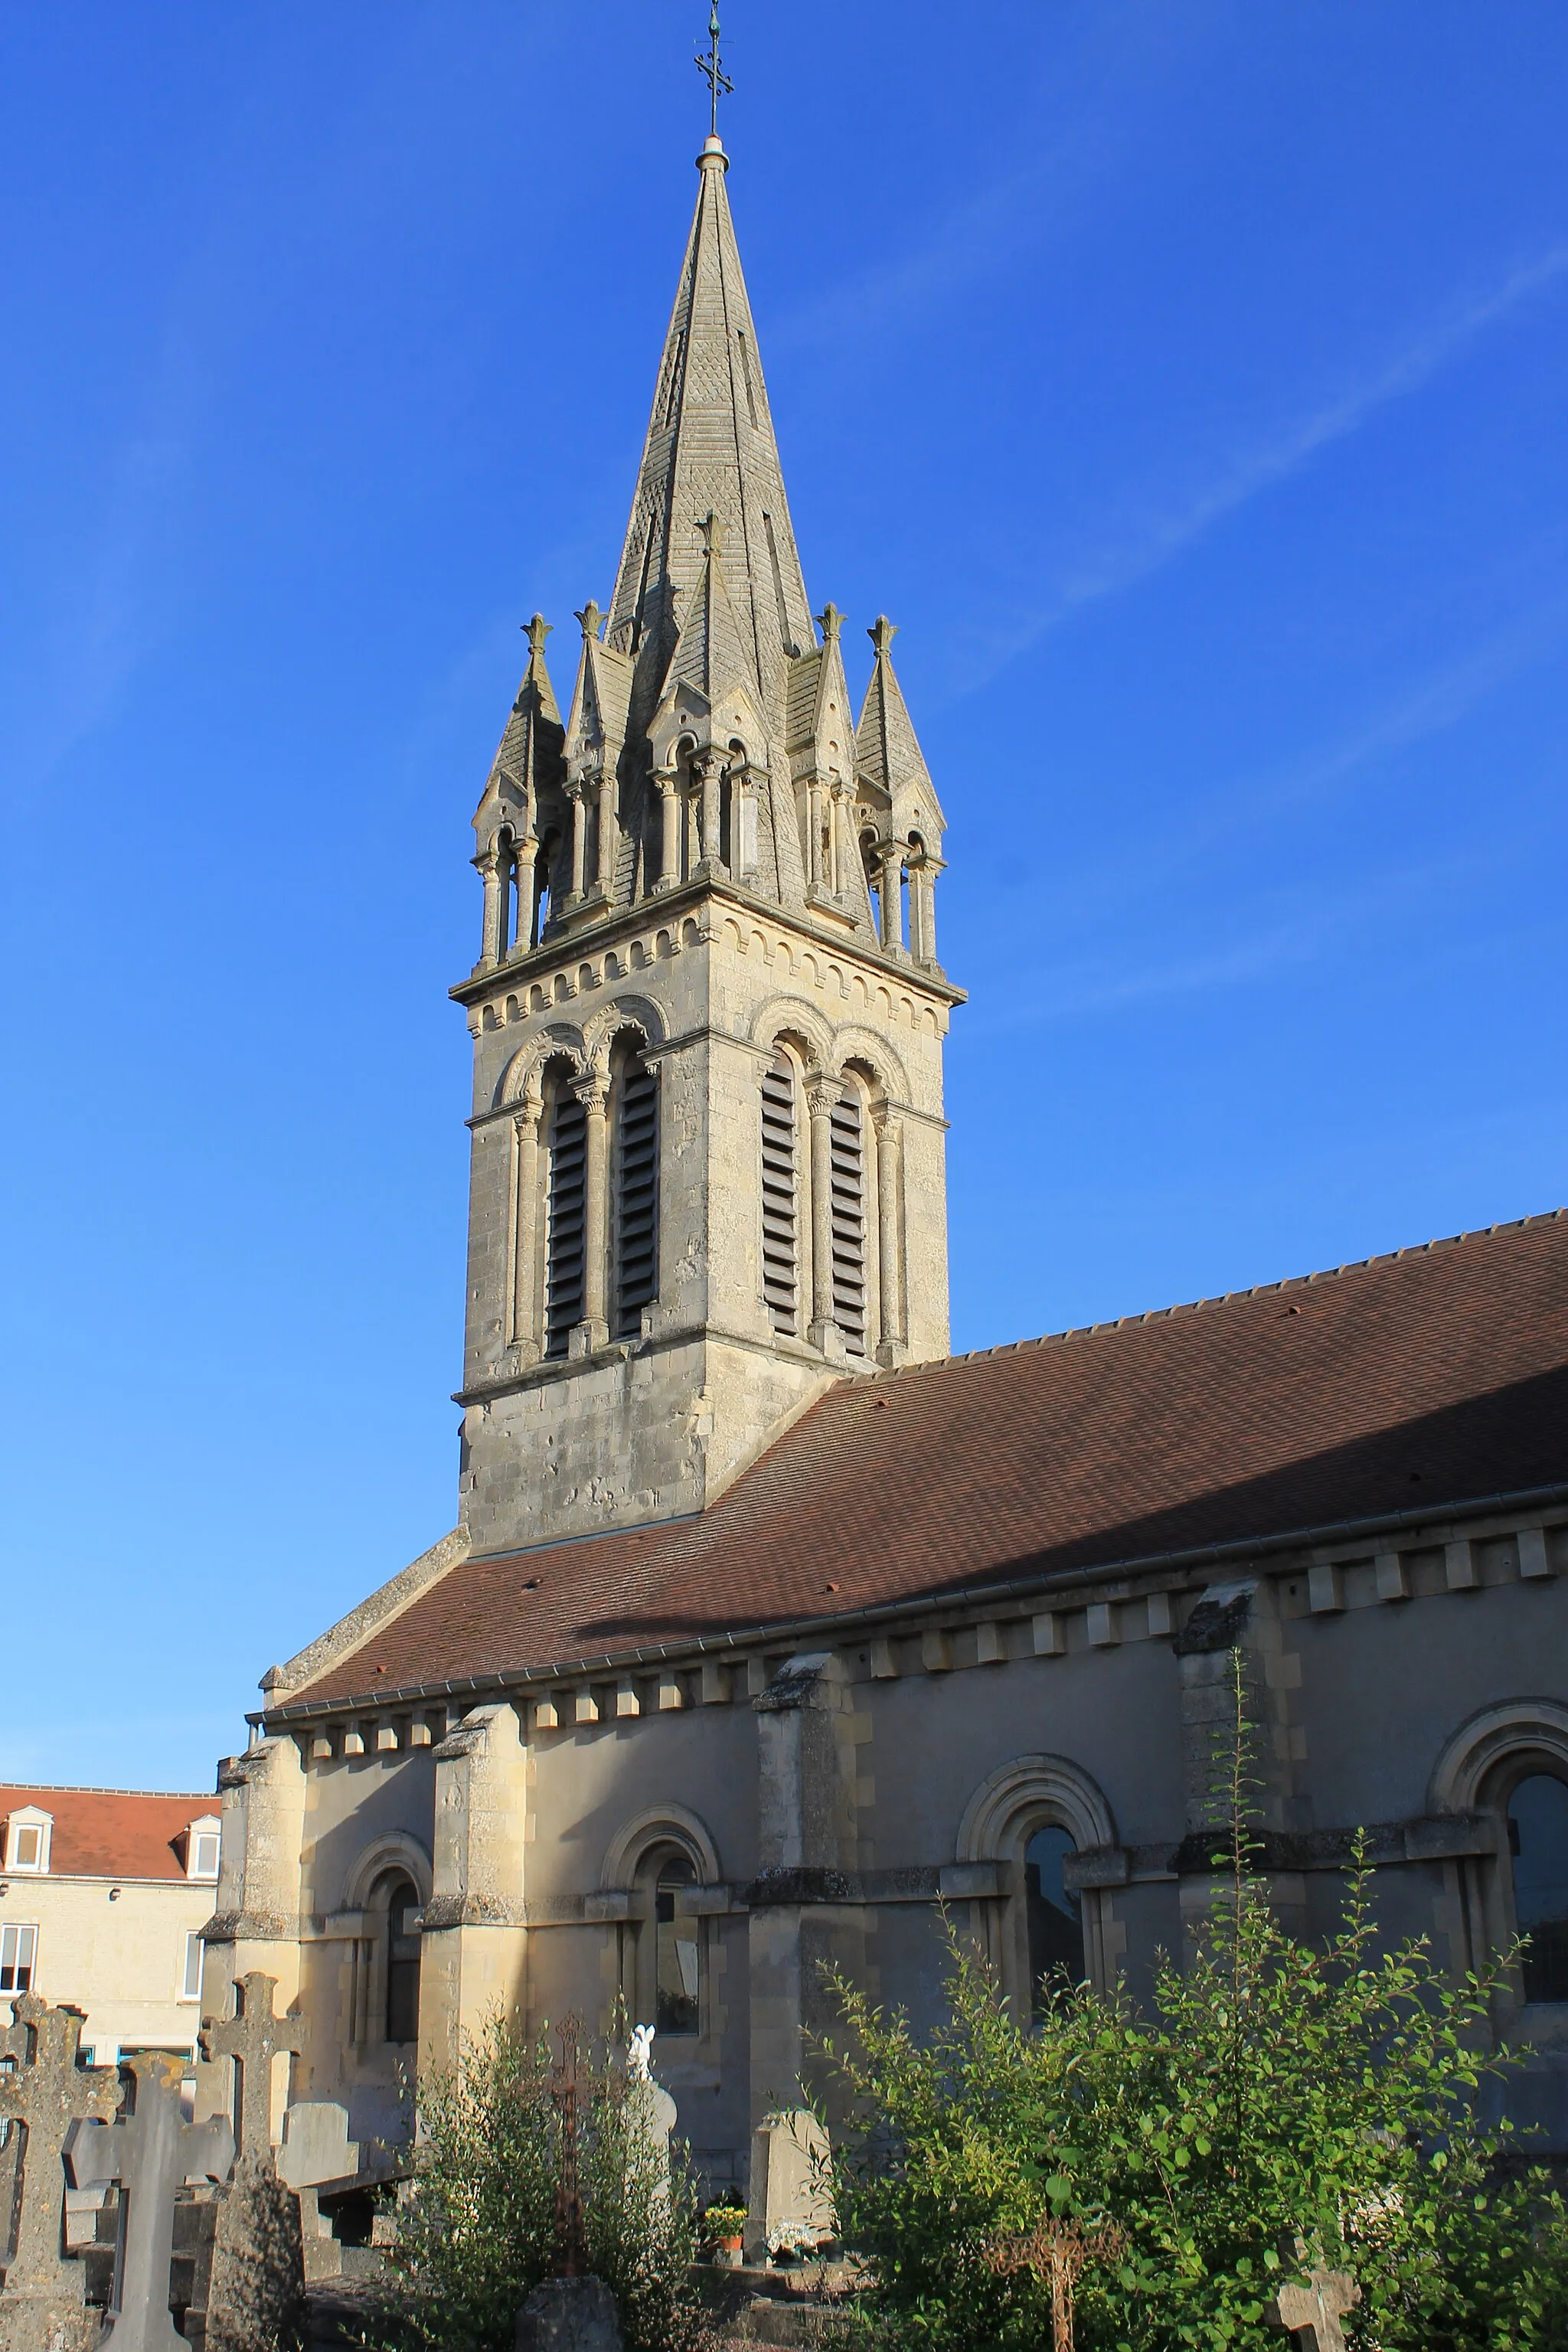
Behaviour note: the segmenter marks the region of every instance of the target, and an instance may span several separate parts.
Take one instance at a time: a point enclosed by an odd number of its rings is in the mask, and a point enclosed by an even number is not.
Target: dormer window
[[[6,1823],[5,1868],[15,1874],[46,1874],[48,1870],[53,1816],[31,1806],[11,1813]]]
[[[186,1875],[190,1881],[213,1881],[218,1876],[221,1823],[217,1817],[208,1816],[191,1822],[186,1834]]]

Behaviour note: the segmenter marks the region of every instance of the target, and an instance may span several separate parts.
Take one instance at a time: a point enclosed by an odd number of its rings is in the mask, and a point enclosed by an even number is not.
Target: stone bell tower
[[[726,192],[727,156],[715,135],[698,158],[699,192],[611,606],[583,606],[575,681],[564,721],[546,666],[544,620],[530,625],[528,666],[474,820],[484,893],[482,955],[453,995],[467,1008],[475,1047],[462,1509],[473,1551],[490,1552],[699,1511],[833,1380],[948,1350],[942,1052],[955,991],[937,962],[933,897],[944,821],[892,667],[889,623],[875,622],[871,676],[854,724],[837,609],[811,616]]]

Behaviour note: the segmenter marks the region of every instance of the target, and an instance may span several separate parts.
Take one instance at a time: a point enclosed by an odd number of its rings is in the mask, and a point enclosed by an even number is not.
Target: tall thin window
[[[0,1994],[20,1994],[31,1989],[35,1973],[37,1931],[35,1925],[8,1925],[0,1929]]]
[[[1521,1959],[1525,2001],[1529,2002],[1568,2002],[1568,1785],[1552,1775],[1536,1773],[1517,1784],[1509,1803],[1509,1839],[1512,1853],[1516,1915],[1520,1935],[1529,1939]]]
[[[420,1937],[417,1891],[406,1877],[399,1876],[390,1886],[387,1902],[385,2040],[395,2043],[415,2043],[418,2037],[420,1961]]]
[[[642,1310],[655,1299],[658,1290],[658,1086],[656,1074],[645,1067],[639,1056],[628,1056],[617,1076],[615,1102],[613,1265],[614,1269],[613,1338],[635,1339],[640,1335]]]
[[[560,845],[560,834],[553,830],[547,833],[540,842],[533,863],[532,875],[532,905],[529,936],[531,946],[539,946],[550,920],[553,869]],[[517,867],[517,929],[521,940],[523,920],[522,904],[523,891],[521,865]]]
[[[762,1081],[762,1181],[763,1289],[773,1328],[794,1336],[798,1330],[799,1294],[798,1240],[798,1125],[795,1073],[789,1059],[782,1053]]]
[[[203,1939],[199,1932],[187,1932],[185,1938],[185,1948],[182,1998],[187,2000],[197,2000],[201,1996],[204,1947]]]
[[[1034,1832],[1025,1851],[1025,1876],[1031,2005],[1034,2015],[1042,2014],[1055,1990],[1081,1982],[1086,1973],[1084,1942],[1079,1897],[1064,1886],[1064,1864],[1076,1848],[1067,1830],[1052,1824]]]
[[[656,2027],[663,2035],[695,2035],[700,2028],[700,1966],[699,1923],[695,1918],[676,1916],[677,1892],[695,1883],[692,1864],[683,1855],[671,1855],[660,1866],[655,1894],[657,1969]]]
[[[557,1077],[550,1115],[545,1228],[545,1285],[546,1358],[565,1358],[571,1329],[582,1320],[584,1308],[586,1129],[585,1110],[563,1076]]]
[[[831,1112],[831,1221],[833,1262],[832,1276],[834,1318],[850,1354],[866,1354],[865,1167],[863,1108],[858,1092],[850,1084]]]

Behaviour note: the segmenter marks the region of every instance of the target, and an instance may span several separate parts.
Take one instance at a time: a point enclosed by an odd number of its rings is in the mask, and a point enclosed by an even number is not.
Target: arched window
[[[970,1898],[970,1928],[994,1965],[1016,2017],[1041,2016],[1056,1990],[1087,1981],[1108,1991],[1113,1972],[1113,1896],[1106,1887],[1079,1892],[1069,1884],[1074,1856],[1118,1845],[1115,1820],[1101,1790],[1082,1769],[1065,1758],[1037,1754],[1018,1758],[992,1773],[972,1797],[960,1824],[954,1856],[961,1870],[980,1879]]]
[[[544,1239],[546,1359],[563,1359],[568,1353],[569,1334],[584,1314],[586,1145],[586,1116],[566,1070],[558,1066],[550,1075],[546,1102],[546,1161]]]
[[[849,1354],[862,1356],[867,1352],[866,1191],[865,1111],[860,1091],[851,1079],[832,1111],[830,1134],[832,1283],[833,1316]]]
[[[408,2045],[418,2040],[421,1938],[418,1921],[419,1897],[412,1880],[401,1871],[385,1874],[373,1891],[371,1909],[384,1921],[383,2028],[386,2042]]]
[[[1079,1896],[1064,1885],[1064,1864],[1076,1849],[1068,1831],[1055,1822],[1035,1831],[1025,1848],[1024,1867],[1027,1950],[1032,2013],[1042,2014],[1055,1991],[1081,1983],[1085,1976],[1085,1955]]]
[[[660,1861],[655,1885],[655,2024],[660,2036],[695,2036],[700,2031],[700,1921],[677,1914],[678,1893],[695,1883],[695,1871],[688,1855],[671,1852]]]
[[[763,1295],[773,1328],[792,1336],[799,1333],[799,1120],[796,1075],[792,1058],[782,1048],[762,1080],[761,1134],[762,1261]]]
[[[1525,2002],[1568,2002],[1568,1783],[1549,1773],[1534,1772],[1516,1783],[1508,1804],[1508,1837],[1512,1858],[1515,1907],[1519,1934],[1529,1940],[1521,1959]]]
[[[611,1106],[614,1139],[611,1257],[612,1338],[636,1339],[640,1335],[642,1311],[657,1297],[658,1283],[658,1108],[657,1074],[647,1068],[640,1054],[629,1046],[621,1055],[613,1072]]]

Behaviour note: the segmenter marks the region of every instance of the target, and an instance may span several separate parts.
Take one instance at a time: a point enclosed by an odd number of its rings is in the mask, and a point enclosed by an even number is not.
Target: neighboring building
[[[203,1929],[211,1916],[218,1876],[220,1821],[213,1797],[92,1789],[0,1786],[0,2002],[28,1990],[86,2012],[81,2043],[99,2065],[147,2048],[177,2052],[195,2060],[200,2009]]]
[[[605,2024],[616,1994],[659,2032],[656,2056],[700,2159],[721,2180],[742,2170],[752,2123],[807,2067],[826,1958],[928,2019],[940,1992],[939,1898],[986,1943],[1016,2002],[1054,1964],[1139,1990],[1208,1897],[1207,1746],[1238,1644],[1252,1671],[1274,1894],[1292,1923],[1324,1925],[1358,1824],[1367,1826],[1388,1928],[1431,1933],[1458,1968],[1526,1925],[1535,1940],[1495,2020],[1542,2046],[1516,2102],[1568,2153],[1568,1218],[1546,1217],[1279,1286],[960,1360],[948,1359],[942,1051],[956,992],[937,960],[932,906],[944,823],[878,623],[857,725],[835,607],[811,620],[715,141],[710,141],[609,614],[588,603],[565,719],[547,673],[542,621],[476,819],[484,924],[480,961],[458,987],[476,1055],[460,1526],[266,1682],[251,1750],[223,1768],[224,1876],[208,1946],[208,2010],[237,1971],[266,1969],[306,2022],[296,2088],[348,2104],[356,2138],[386,2135],[415,2059],[443,2061],[495,2004]],[[992,1106],[991,1150],[1009,1150],[1006,1099]]]

